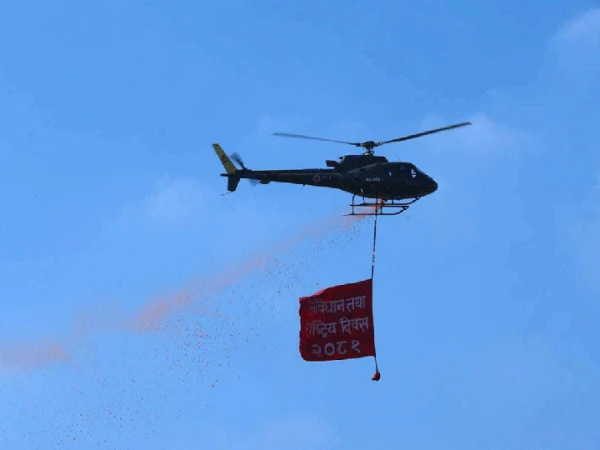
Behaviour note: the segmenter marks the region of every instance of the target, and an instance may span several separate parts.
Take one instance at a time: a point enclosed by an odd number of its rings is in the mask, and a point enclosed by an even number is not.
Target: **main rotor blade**
[[[461,123],[417,133],[394,139],[383,141],[373,142],[375,141],[357,142],[352,142],[336,140],[304,135],[299,134],[283,133],[277,132],[272,134],[275,136],[280,136],[316,140],[350,145],[358,147],[362,147],[371,153],[374,148],[385,144],[404,141],[432,134],[473,124],[470,121]]]
[[[282,133],[277,132],[272,134],[275,136],[278,136],[298,138],[315,140],[331,142],[351,145],[356,146],[360,146],[360,143],[335,140],[317,137],[302,135],[298,134]]]
[[[469,122],[464,122],[462,123],[456,124],[419,133],[406,136],[390,140],[377,142],[377,146],[382,145],[389,143],[400,142],[436,133],[465,126],[473,124]]]

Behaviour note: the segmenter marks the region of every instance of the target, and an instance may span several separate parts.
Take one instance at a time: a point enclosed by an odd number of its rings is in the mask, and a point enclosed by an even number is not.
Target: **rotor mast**
[[[378,143],[377,143],[373,141],[367,141],[359,145],[365,149],[365,155],[369,155],[369,156],[374,154],[374,148],[378,146]]]

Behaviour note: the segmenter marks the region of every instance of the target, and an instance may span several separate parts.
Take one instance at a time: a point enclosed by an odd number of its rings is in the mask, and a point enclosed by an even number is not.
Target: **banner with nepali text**
[[[376,356],[373,320],[372,295],[372,279],[335,286],[326,288],[309,297],[301,297],[299,310],[301,331],[299,348],[302,358],[307,361],[329,361]]]

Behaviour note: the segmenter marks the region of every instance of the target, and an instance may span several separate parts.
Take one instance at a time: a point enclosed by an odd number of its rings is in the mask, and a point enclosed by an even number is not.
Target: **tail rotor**
[[[238,164],[241,168],[243,170],[249,170],[245,165],[239,153],[235,152],[230,155],[231,160]],[[251,179],[247,179],[250,183],[252,186],[256,186],[259,182],[258,180]]]

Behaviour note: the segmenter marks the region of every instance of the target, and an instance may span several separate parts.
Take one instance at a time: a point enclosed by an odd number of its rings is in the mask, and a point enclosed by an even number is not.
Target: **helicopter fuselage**
[[[273,182],[322,187],[337,189],[359,196],[367,198],[387,200],[401,200],[424,197],[436,191],[438,187],[437,183],[429,176],[418,169],[414,164],[406,162],[389,162],[385,157],[370,155],[350,155],[342,157],[339,161],[326,161],[330,169],[294,169],[272,170],[256,170],[242,169],[232,173],[220,174],[230,178],[255,180],[262,184],[268,184]]]

